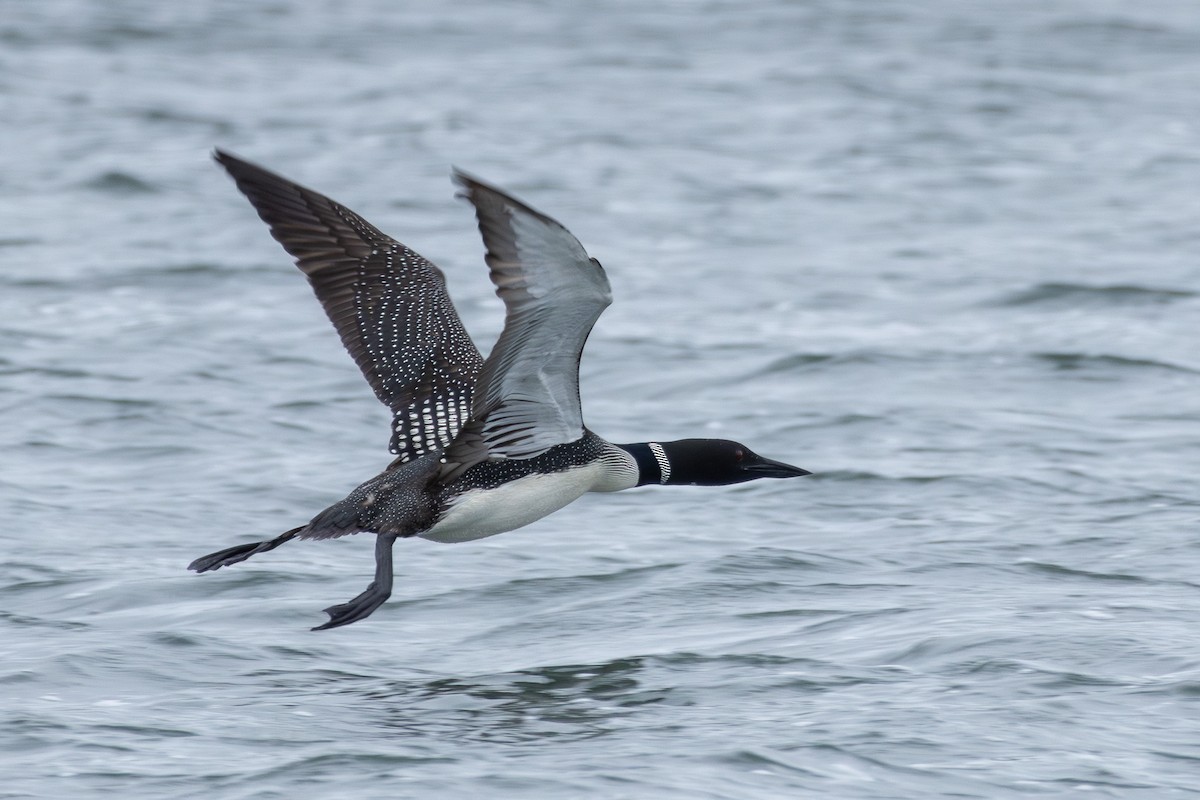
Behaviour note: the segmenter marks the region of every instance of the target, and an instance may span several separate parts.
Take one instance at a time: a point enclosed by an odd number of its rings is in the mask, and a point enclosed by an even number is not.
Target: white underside
[[[550,474],[532,474],[489,490],[469,490],[457,499],[434,527],[419,536],[430,540],[445,543],[463,542],[483,538],[522,527],[567,505],[586,493],[607,484],[601,463],[594,463]]]

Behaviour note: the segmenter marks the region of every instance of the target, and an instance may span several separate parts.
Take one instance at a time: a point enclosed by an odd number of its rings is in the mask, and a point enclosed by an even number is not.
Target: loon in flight
[[[788,478],[811,474],[806,470],[760,456],[736,441],[701,439],[614,445],[593,433],[583,423],[578,386],[580,355],[593,325],[612,299],[605,270],[561,224],[496,188],[458,170],[452,174],[462,196],[474,206],[492,281],[507,310],[503,331],[487,359],[481,357],[450,301],[440,269],[335,201],[217,149],[215,156],[307,277],[345,346],[382,402],[392,410],[391,465],[305,524],[269,540],[234,546],[197,559],[188,568],[201,573],[231,565],[295,539],[326,539],[360,532],[376,534],[374,581],[355,599],[326,609],[331,619],[313,630],[335,628],[366,618],[390,597],[393,580],[392,549],[395,539],[417,536],[440,542],[464,542],[519,528],[562,508],[589,491],[612,492],[649,484],[717,486],[764,478]]]

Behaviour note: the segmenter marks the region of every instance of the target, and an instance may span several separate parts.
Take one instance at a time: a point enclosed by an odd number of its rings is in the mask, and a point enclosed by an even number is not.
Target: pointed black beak
[[[742,471],[750,474],[755,478],[783,478],[800,477],[812,474],[810,471],[781,462],[761,457],[758,457],[756,461],[742,465]]]

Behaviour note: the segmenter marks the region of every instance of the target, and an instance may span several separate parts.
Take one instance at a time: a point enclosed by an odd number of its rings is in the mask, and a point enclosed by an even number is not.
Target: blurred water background
[[[8,0],[0,17],[0,627],[0,798],[241,798],[822,798],[1188,797],[1200,794],[1200,350],[1200,15],[1194,2],[1070,0],[989,3],[822,0],[525,2]],[[302,277],[208,154],[222,146],[333,196],[444,267],[461,316],[486,351],[502,323],[469,207],[452,199],[449,164],[479,173],[563,221],[607,267],[616,296],[584,353],[583,404],[591,428],[616,442],[721,435],[815,471],[813,478],[720,489],[651,489],[587,498],[525,530],[472,544],[399,543],[395,597],[367,622],[319,635],[307,629],[371,579],[368,538],[295,544],[210,576],[185,572],[192,557],[298,525],[386,463],[387,415],[344,352]]]

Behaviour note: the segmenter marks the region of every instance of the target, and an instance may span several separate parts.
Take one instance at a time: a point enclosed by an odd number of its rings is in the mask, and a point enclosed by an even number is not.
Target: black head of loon
[[[686,439],[667,442],[653,442],[617,445],[633,456],[639,467],[639,484],[714,486],[735,484],[762,478],[782,478],[799,477],[812,474],[807,470],[760,456],[741,443],[717,439]]]

